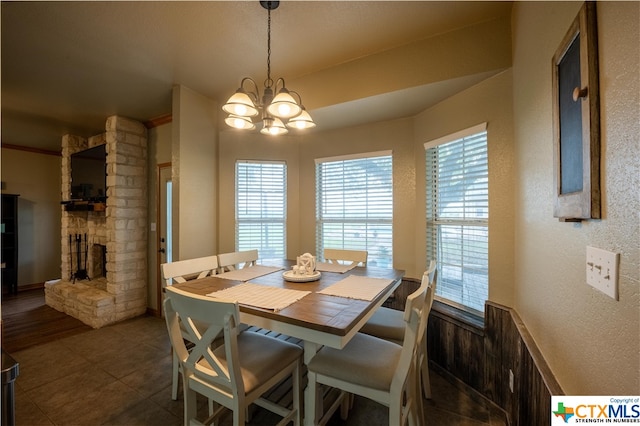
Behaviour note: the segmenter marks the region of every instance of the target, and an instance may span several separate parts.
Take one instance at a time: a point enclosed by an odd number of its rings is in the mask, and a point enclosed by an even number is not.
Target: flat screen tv
[[[102,202],[106,201],[106,145],[102,144],[92,148],[75,153],[71,155],[71,200],[78,200],[98,202]]]

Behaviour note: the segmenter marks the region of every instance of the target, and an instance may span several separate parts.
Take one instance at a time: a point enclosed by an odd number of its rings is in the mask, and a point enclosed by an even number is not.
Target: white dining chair
[[[363,333],[371,335],[399,344],[403,341],[405,329],[404,315],[402,311],[384,307],[380,307],[376,311],[360,330]],[[431,399],[431,390],[429,374],[428,357],[426,337],[421,335],[419,338],[417,355],[422,387],[422,391],[426,399]],[[429,265],[428,269],[424,272],[421,285],[426,281],[433,288],[432,295],[435,294],[435,289],[437,278],[436,261],[432,260]],[[432,296],[425,312],[426,316],[424,326],[426,334],[426,322],[433,303],[433,298]]]
[[[415,365],[415,356],[422,311],[428,292],[428,279],[415,292],[408,296],[404,312],[405,332],[401,346],[383,339],[358,332],[343,349],[337,349],[326,346],[319,350],[308,363],[308,389],[305,402],[306,415],[317,415],[318,395],[318,383],[342,390],[342,394],[336,401],[345,401],[349,394],[357,394],[389,407],[389,426],[397,426],[407,424],[422,424],[420,397],[414,371]],[[319,423],[323,423],[325,419],[320,419]]]
[[[300,425],[300,390],[302,349],[297,345],[278,339],[250,331],[239,333],[239,307],[237,302],[224,302],[168,286],[164,303],[166,321],[172,345],[181,363],[184,387],[184,425],[196,424],[197,411],[196,394],[200,394],[218,404],[204,424],[215,421],[223,412],[225,407],[233,411],[233,425],[244,426],[249,406],[255,404],[284,417],[278,425],[285,425],[292,421],[294,425]],[[261,397],[273,386],[291,376],[293,388],[292,393],[293,397],[292,408],[282,406]],[[188,351],[183,338],[182,328],[187,330],[194,347]],[[224,339],[223,345],[213,348],[212,343],[221,334]],[[210,324],[205,330],[195,326],[196,322]]]
[[[337,264],[344,264],[358,266],[366,266],[367,264],[368,252],[363,250],[353,250],[329,248],[323,248],[323,257],[326,262]]]
[[[218,256],[219,271],[222,273],[239,269],[243,269],[251,266],[255,266],[258,259],[258,249],[253,250],[239,251],[235,252],[220,254]]]
[[[209,256],[172,262],[161,264],[161,273],[166,287],[178,283],[183,283],[190,279],[202,278],[216,274],[218,270],[218,260],[217,255]],[[178,386],[180,365],[174,351],[173,358],[172,385],[171,394],[173,400],[177,400]],[[188,335],[183,329],[183,338],[188,339]]]

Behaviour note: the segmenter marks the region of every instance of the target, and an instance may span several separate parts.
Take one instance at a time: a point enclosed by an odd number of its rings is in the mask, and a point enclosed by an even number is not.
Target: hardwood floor
[[[19,292],[17,295],[3,295],[1,303],[2,317],[2,327],[1,346],[7,353],[13,353],[34,346],[74,335],[91,330],[91,327],[72,317],[56,310],[46,305],[43,288]]]

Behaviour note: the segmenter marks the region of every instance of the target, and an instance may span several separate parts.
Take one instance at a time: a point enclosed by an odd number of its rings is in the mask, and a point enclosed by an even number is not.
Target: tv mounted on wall
[[[71,155],[71,200],[74,201],[106,202],[106,145],[102,144],[89,149],[78,152]]]

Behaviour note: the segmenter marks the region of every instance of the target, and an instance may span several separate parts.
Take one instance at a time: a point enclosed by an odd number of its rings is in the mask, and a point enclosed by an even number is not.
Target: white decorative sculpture
[[[316,261],[315,256],[313,256],[309,253],[305,253],[302,255],[297,257],[297,265],[293,267],[293,272],[302,275],[314,275],[316,266]]]

